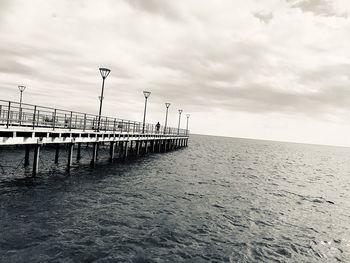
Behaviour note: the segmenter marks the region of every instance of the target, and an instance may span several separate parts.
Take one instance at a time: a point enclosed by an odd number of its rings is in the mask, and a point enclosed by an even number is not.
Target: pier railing
[[[116,118],[101,116],[100,123],[98,115],[91,114],[54,108],[35,105],[10,101],[0,100],[0,127],[2,126],[7,128],[12,127],[28,127],[33,129],[38,128],[46,128],[54,130],[56,129],[77,130],[103,132],[136,133],[155,134],[180,135],[188,135],[189,131],[185,129],[180,129],[169,127],[160,126],[159,129],[153,124],[134,121]]]

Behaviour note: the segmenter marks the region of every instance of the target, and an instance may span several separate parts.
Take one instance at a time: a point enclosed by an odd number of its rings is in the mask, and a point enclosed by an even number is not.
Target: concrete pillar
[[[59,144],[56,144],[55,147],[55,159],[54,163],[57,164],[58,164],[59,158]]]
[[[145,144],[145,154],[149,153],[148,152],[148,142],[146,139]]]
[[[140,156],[139,155],[140,149],[140,141],[136,141],[136,157]]]
[[[95,165],[97,158],[97,148],[98,146],[96,142],[93,143],[93,148],[91,164],[94,165]]]
[[[151,141],[152,153],[156,152],[155,151],[155,140],[153,140]]]
[[[73,156],[74,144],[72,143],[71,142],[68,146],[68,158],[67,167],[67,171],[71,171],[70,170],[72,163]]]
[[[25,145],[25,153],[24,166],[28,166],[29,164],[30,151],[30,147],[29,145]]]
[[[171,149],[171,139],[169,139],[168,142],[168,146],[167,151],[170,151]]]
[[[110,145],[110,161],[113,162],[115,155],[115,142],[111,142]]]
[[[81,143],[78,143],[77,152],[76,160],[79,161],[81,158]]]
[[[128,156],[128,141],[125,142],[124,153],[124,160],[127,160]]]
[[[124,152],[123,147],[124,142],[120,141],[119,144],[119,153],[118,157],[121,158],[122,158]]]
[[[167,152],[167,143],[168,143],[166,139],[164,141],[164,152]]]
[[[162,140],[159,140],[158,143],[158,152],[160,153],[161,152]]]
[[[34,152],[33,165],[33,169],[32,174],[34,178],[37,175],[39,166],[40,150],[41,146],[38,144],[37,143],[34,147]]]
[[[128,151],[127,155],[130,157],[132,157],[133,153],[133,141],[128,141],[128,150],[126,151]]]

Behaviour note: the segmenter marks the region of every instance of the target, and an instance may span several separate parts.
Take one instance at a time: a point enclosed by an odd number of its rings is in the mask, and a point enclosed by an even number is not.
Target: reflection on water
[[[64,172],[66,156],[61,156],[61,165],[53,166],[53,150],[44,148],[42,152],[41,169],[43,173],[35,181],[27,177],[31,172],[22,169],[24,156],[22,148],[0,152],[0,262],[80,261],[113,262],[210,262],[350,262],[350,149],[344,148],[202,136],[192,136],[188,148],[165,154],[154,154],[131,162],[110,164],[102,156],[108,156],[108,148],[100,152],[101,164],[92,170],[88,164],[91,152],[85,148],[81,165],[74,167],[70,175]]]

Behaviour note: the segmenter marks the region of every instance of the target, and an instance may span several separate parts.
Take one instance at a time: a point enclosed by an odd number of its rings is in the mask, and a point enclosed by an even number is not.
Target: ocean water
[[[193,135],[190,139],[189,147],[164,154],[152,154],[130,162],[109,164],[106,157],[109,150],[101,148],[99,164],[93,169],[87,164],[91,154],[87,148],[83,150],[82,164],[73,168],[70,174],[64,173],[65,155],[58,166],[53,165],[53,149],[43,149],[40,168],[43,173],[34,180],[28,177],[30,170],[23,170],[23,149],[1,149],[0,157],[0,262],[232,262],[350,262],[350,148],[344,148]]]

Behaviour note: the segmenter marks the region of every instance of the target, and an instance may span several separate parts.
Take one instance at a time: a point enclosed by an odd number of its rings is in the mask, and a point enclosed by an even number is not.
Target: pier
[[[60,145],[66,144],[68,149],[67,170],[68,172],[72,165],[74,154],[78,161],[81,155],[82,146],[87,145],[92,146],[92,152],[91,165],[95,165],[97,161],[98,150],[101,145],[109,145],[109,156],[112,163],[118,152],[118,157],[125,160],[131,157],[138,157],[141,153],[145,154],[150,153],[160,153],[178,149],[188,145],[189,131],[186,129],[175,128],[128,120],[96,115],[85,113],[10,101],[0,100],[0,147],[7,145],[20,145],[24,146],[24,165],[29,166],[30,155],[33,154],[32,175],[36,176],[40,169],[39,164],[41,148],[51,144],[55,146],[55,156],[53,163],[58,164],[61,149]]]

